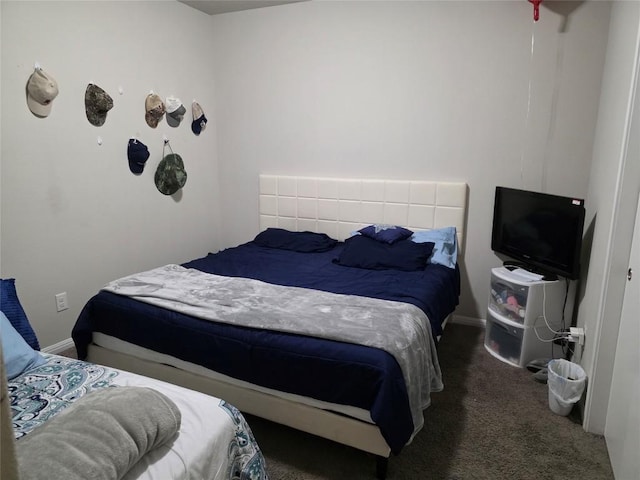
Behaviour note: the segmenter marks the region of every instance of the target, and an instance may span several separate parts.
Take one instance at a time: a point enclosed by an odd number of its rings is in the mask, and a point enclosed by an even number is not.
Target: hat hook
[[[164,140],[162,156],[163,158],[165,157],[164,153],[165,149],[165,147],[168,147],[172,155],[174,153],[170,144],[169,139],[165,136],[167,135],[163,135],[163,142]]]
[[[41,66],[37,60],[34,65],[34,69],[37,70],[41,70]]]

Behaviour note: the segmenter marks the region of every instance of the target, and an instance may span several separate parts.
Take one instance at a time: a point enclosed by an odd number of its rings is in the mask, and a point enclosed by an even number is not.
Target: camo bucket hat
[[[177,154],[173,153],[170,147],[171,153],[163,157],[156,170],[154,178],[157,189],[164,195],[172,195],[184,186],[187,179],[187,175],[182,158]]]
[[[98,127],[103,125],[106,120],[108,111],[113,107],[113,101],[110,95],[97,85],[93,84],[88,84],[85,94],[85,109],[87,118],[91,124]]]

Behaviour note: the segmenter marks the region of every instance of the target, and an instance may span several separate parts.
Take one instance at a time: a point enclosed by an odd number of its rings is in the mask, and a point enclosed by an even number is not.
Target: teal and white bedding
[[[118,372],[112,369],[89,363],[64,357],[52,355],[46,356],[47,361],[45,364],[30,370],[8,382],[8,389],[11,401],[11,409],[15,438],[19,439],[69,406],[76,400],[96,389],[102,389],[111,385]]]
[[[100,389],[124,387],[146,387],[154,389],[169,398],[180,410],[181,422],[177,437],[147,452],[122,478],[127,479],[239,479],[268,480],[264,459],[250,429],[241,413],[234,407],[217,398],[153,379],[123,371],[54,355],[44,354],[47,363],[29,370],[8,382],[8,389],[11,402],[12,420],[18,447],[21,441],[28,438],[29,434],[65,410],[71,415],[74,402],[90,393]]]

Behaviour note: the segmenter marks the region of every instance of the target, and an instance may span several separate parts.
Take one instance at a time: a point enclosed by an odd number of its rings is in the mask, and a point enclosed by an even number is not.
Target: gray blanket
[[[105,290],[169,309],[204,319],[256,328],[301,334],[380,348],[394,356],[401,367],[406,384],[416,433],[423,426],[423,411],[430,403],[430,392],[443,389],[440,369],[428,318],[419,308],[409,304],[358,296],[337,294],[309,289],[275,285],[252,279],[219,276],[176,265],[168,265],[119,279],[106,285]]]
[[[107,480],[121,479],[145,453],[173,439],[180,428],[181,414],[176,405],[164,395],[150,388],[138,387],[113,387],[93,392],[83,397],[52,419],[18,441],[16,451],[21,480],[48,480],[53,479],[76,480]]]

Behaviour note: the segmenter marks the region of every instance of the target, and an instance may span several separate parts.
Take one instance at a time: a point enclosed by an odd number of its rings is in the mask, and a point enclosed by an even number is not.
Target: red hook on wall
[[[534,9],[533,14],[534,21],[536,21],[536,23],[539,19],[539,6],[542,2],[542,0],[528,0],[529,2],[533,4]]]

